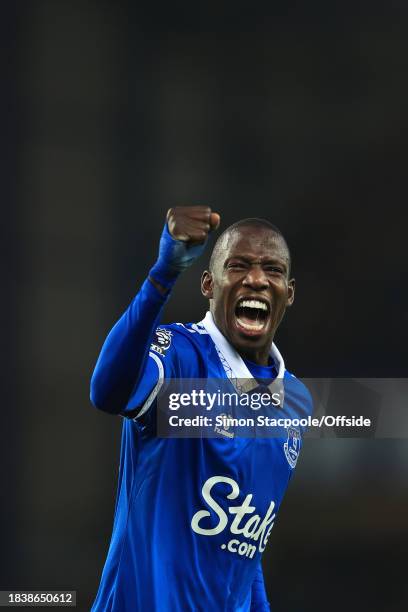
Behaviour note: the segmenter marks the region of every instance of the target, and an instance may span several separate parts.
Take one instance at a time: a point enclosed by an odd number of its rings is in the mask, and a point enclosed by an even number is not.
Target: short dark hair
[[[289,275],[291,264],[291,254],[286,240],[279,228],[266,219],[260,218],[247,218],[238,221],[226,228],[217,239],[212,251],[209,263],[209,270],[213,271],[214,264],[219,255],[222,244],[226,236],[236,230],[238,230],[242,227],[263,227],[271,231],[280,238],[282,239],[287,249],[289,260],[289,266],[288,273]]]

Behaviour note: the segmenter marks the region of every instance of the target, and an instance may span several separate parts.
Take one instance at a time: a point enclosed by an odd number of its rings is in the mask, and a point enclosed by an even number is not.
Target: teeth
[[[253,308],[262,310],[267,311],[268,309],[266,304],[260,301],[253,299],[249,300],[244,300],[239,303],[239,307]]]
[[[264,328],[264,323],[260,323],[254,322],[253,323],[243,322],[241,319],[237,318],[238,323],[239,321],[240,326],[248,330],[255,331],[259,331]]]

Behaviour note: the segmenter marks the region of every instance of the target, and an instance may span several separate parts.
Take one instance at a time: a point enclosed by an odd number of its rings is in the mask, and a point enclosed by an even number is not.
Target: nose
[[[261,265],[252,265],[249,269],[246,275],[243,280],[243,286],[250,287],[256,290],[262,290],[268,288],[268,279]]]

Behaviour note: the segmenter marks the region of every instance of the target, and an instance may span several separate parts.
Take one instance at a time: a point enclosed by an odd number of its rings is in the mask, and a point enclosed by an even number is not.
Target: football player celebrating
[[[92,609],[96,611],[145,611],[182,612],[207,610],[240,612],[269,610],[262,573],[261,558],[298,456],[301,432],[291,427],[284,440],[278,437],[243,438],[239,437],[159,438],[156,434],[157,403],[163,383],[171,379],[174,386],[181,379],[222,379],[234,388],[243,379],[270,386],[280,380],[284,389],[283,407],[307,414],[311,411],[310,397],[304,386],[286,371],[283,359],[274,343],[275,334],[287,308],[294,300],[295,284],[290,275],[290,253],[282,233],[268,221],[254,218],[239,221],[225,230],[215,244],[208,269],[201,277],[201,291],[209,301],[209,311],[200,323],[159,326],[162,310],[178,277],[204,251],[209,233],[219,228],[220,216],[205,205],[170,208],[160,242],[158,258],[138,293],[107,337],[96,365],[91,384],[91,400],[98,409],[124,416],[118,490],[112,538],[98,593]]]

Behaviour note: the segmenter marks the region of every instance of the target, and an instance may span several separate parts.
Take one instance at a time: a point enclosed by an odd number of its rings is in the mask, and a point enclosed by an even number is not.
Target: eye
[[[246,266],[244,262],[238,261],[232,261],[228,263],[227,268],[231,270],[242,270],[246,268]]]
[[[284,274],[284,270],[281,267],[272,265],[266,265],[265,267],[264,265],[264,270],[269,273],[278,274]]]

